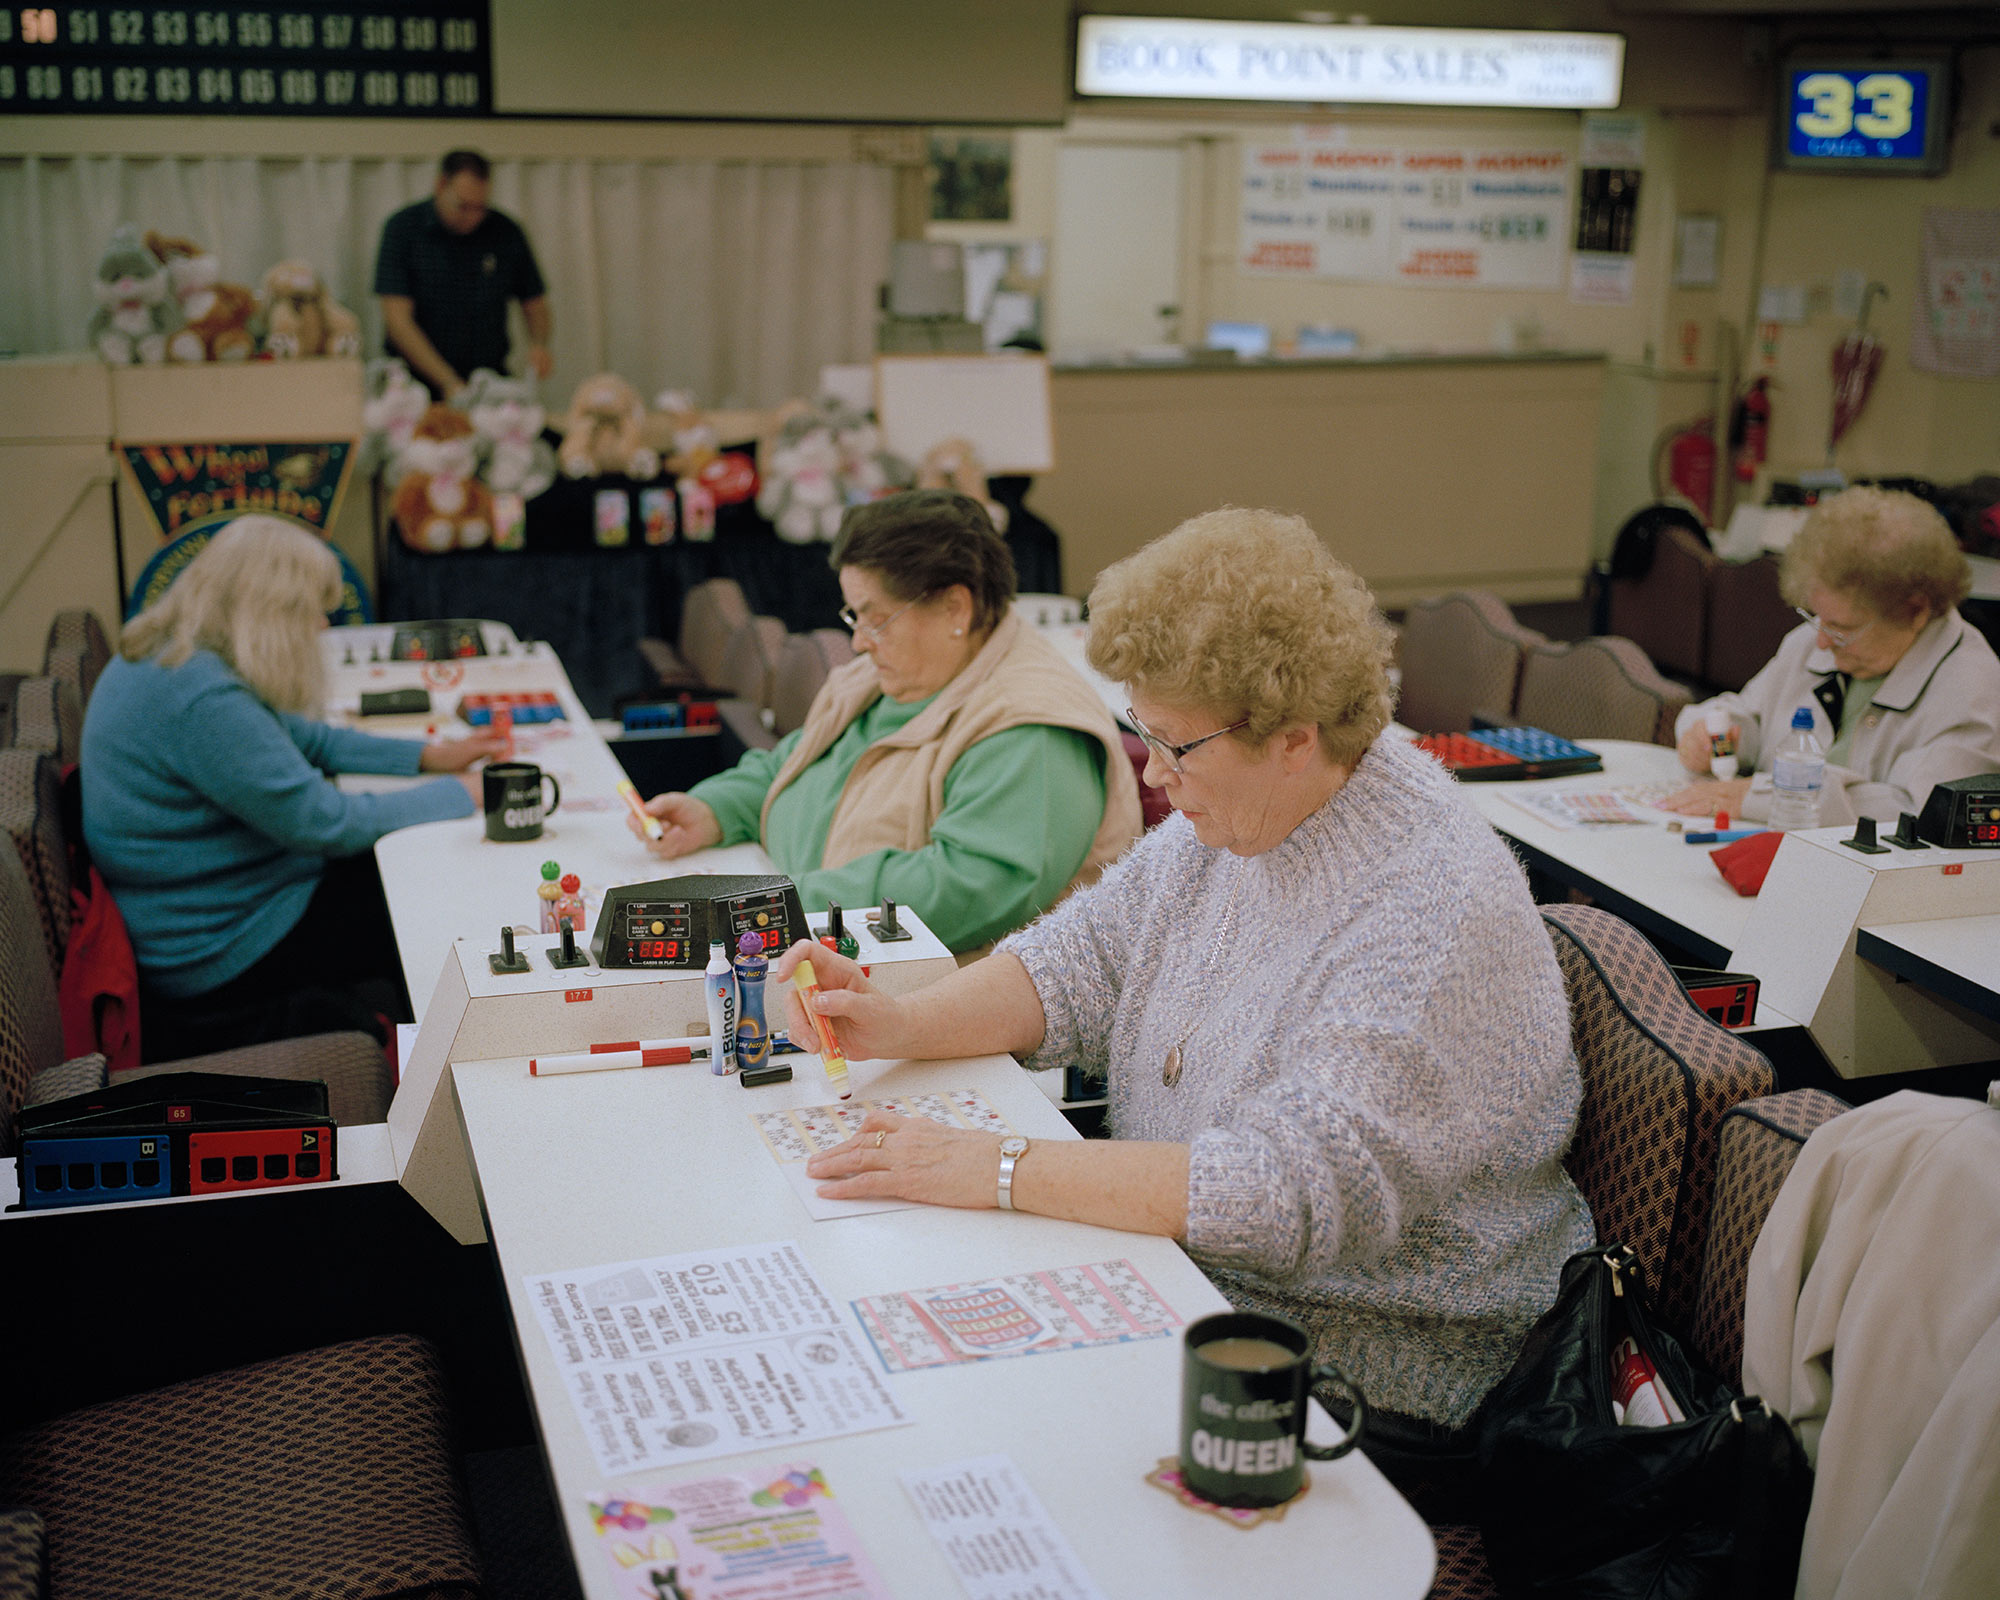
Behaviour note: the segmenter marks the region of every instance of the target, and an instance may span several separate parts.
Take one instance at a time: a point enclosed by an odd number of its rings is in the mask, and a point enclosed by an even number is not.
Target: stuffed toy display
[[[1008,511],[987,496],[987,475],[974,446],[961,436],[938,441],[927,451],[916,472],[916,488],[952,489],[979,502],[987,509],[997,532],[1004,534],[1008,525]]]
[[[480,475],[494,492],[515,494],[526,500],[543,493],[556,479],[556,454],[541,436],[547,414],[536,398],[533,380],[512,378],[483,367],[472,372],[465,389],[452,402],[465,410],[475,430],[481,460]]]
[[[435,553],[484,545],[493,533],[493,496],[476,475],[477,445],[473,422],[462,412],[443,402],[429,406],[399,458],[399,480],[393,500],[394,516],[404,542],[413,550]]]
[[[557,455],[563,472],[574,479],[618,473],[638,480],[655,477],[661,468],[658,452],[643,442],[644,407],[636,388],[617,374],[606,372],[588,378],[577,387],[562,425],[563,440]]]
[[[220,260],[194,241],[148,232],[143,240],[149,252],[165,265],[171,290],[181,312],[185,325],[168,340],[167,353],[171,360],[185,363],[246,360],[255,353],[256,343],[250,327],[256,312],[256,298],[247,286],[221,281]]]
[[[395,486],[402,467],[401,455],[431,404],[429,393],[410,373],[404,361],[396,358],[382,358],[369,362],[364,378],[365,398],[361,415],[366,431],[357,464],[364,476],[383,468],[389,488]]]
[[[879,433],[866,415],[831,397],[823,397],[815,406],[790,405],[782,410],[780,426],[762,444],[762,485],[758,494],[758,509],[790,543],[830,542],[838,532],[846,508],[910,485],[909,466],[881,448]]]
[[[145,247],[135,226],[129,224],[118,227],[98,264],[94,289],[98,305],[89,322],[86,337],[104,361],[114,364],[159,364],[166,359],[169,339],[180,329],[183,318],[172,293],[167,267]]]
[[[277,359],[359,355],[361,348],[360,324],[356,315],[330,297],[314,268],[307,262],[289,259],[274,266],[265,276],[260,315],[266,353]]]

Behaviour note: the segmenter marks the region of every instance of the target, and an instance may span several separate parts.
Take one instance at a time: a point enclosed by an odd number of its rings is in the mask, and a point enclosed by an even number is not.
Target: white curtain
[[[893,219],[891,173],[873,164],[597,161],[496,161],[492,200],[527,228],[556,314],[556,371],[542,398],[558,414],[581,379],[607,368],[627,377],[649,398],[665,387],[686,389],[705,407],[763,406],[815,391],[822,364],[867,360],[873,348],[878,285],[886,278]],[[257,288],[270,265],[293,256],[314,263],[336,298],[363,316],[371,354],[380,350],[380,319],[370,288],[381,223],[397,207],[430,194],[435,168],[429,160],[26,156],[0,159],[0,355],[83,350],[96,262],[120,222],[194,239],[216,251],[227,279]],[[516,325],[516,366],[524,342]]]

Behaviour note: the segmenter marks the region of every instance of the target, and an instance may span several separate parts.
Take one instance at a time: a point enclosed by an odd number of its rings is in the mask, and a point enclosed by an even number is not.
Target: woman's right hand
[[[1712,740],[1704,720],[1697,716],[1679,736],[1676,747],[1678,757],[1686,770],[1706,776],[1711,771]],[[1731,728],[1732,737],[1740,740],[1740,726],[1732,721]]]
[[[627,812],[627,827],[645,842],[650,854],[665,859],[678,858],[699,849],[720,845],[722,837],[720,824],[713,810],[705,803],[683,792],[666,792],[644,803],[646,812],[663,824],[663,834],[659,840],[648,839],[638,819]]]
[[[818,943],[800,940],[776,960],[770,977],[784,992],[789,1037],[803,1049],[817,1049],[817,1030],[804,1005],[804,998],[790,980],[800,961],[810,957],[819,989],[815,1004],[819,1016],[832,1021],[836,1038],[849,1060],[899,1059],[916,1054],[917,1041],[912,1038],[906,1005],[877,991],[855,962]]]

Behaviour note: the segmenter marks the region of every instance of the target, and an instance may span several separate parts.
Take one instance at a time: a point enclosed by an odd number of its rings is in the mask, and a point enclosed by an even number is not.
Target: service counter
[[[1539,352],[1524,354],[1417,355],[1200,365],[1057,366],[1051,376],[1056,468],[1035,480],[1036,506],[1063,534],[1067,586],[1084,594],[1098,571],[1190,516],[1226,504],[1298,511],[1389,607],[1452,588],[1477,586],[1512,601],[1572,599],[1580,594],[1589,560],[1605,359],[1596,353]]]

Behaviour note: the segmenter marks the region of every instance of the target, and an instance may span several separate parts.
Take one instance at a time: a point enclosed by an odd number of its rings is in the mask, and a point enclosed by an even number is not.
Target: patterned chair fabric
[[[1749,1259],[1764,1220],[1812,1131],[1849,1108],[1845,1102],[1821,1090],[1801,1089],[1748,1101],[1731,1108],[1720,1125],[1715,1197],[1695,1312],[1688,1330],[1696,1354],[1714,1370],[1740,1382]]]
[[[45,1525],[37,1513],[26,1507],[0,1507],[0,1600],[46,1600],[48,1547]]]
[[[13,747],[49,753],[65,768],[78,760],[83,710],[74,685],[61,679],[39,676],[21,679],[15,691]]]
[[[235,1076],[272,1077],[295,1081],[321,1081],[327,1085],[330,1115],[342,1127],[384,1123],[395,1088],[394,1072],[377,1042],[364,1032],[334,1032],[253,1045],[167,1063],[157,1063],[112,1075],[114,1084],[122,1084],[165,1072],[200,1071]]]
[[[109,1078],[107,1057],[101,1052],[93,1052],[60,1062],[35,1074],[23,1099],[23,1107],[32,1107],[82,1094],[93,1093],[105,1087]]]
[[[70,870],[60,808],[61,780],[56,758],[35,749],[0,750],[0,822],[21,859],[36,904],[42,939],[52,973],[60,974],[71,928]]]
[[[854,654],[851,636],[843,629],[818,629],[809,633],[788,635],[781,646],[776,665],[771,708],[774,714],[774,731],[779,738],[802,726],[813,700],[830,672],[851,660]]]
[[[1421,733],[1467,731],[1474,713],[1512,714],[1517,695],[1524,651],[1545,641],[1542,635],[1519,624],[1503,601],[1485,592],[1463,591],[1414,603],[1405,614],[1400,639],[1401,682],[1396,719]]]
[[[1642,578],[1621,577],[1615,565],[1608,585],[1608,632],[1634,641],[1660,669],[1692,678],[1703,677],[1708,625],[1708,587],[1711,570],[1720,564],[1705,538],[1678,524],[1659,528],[1654,538],[1650,562]]]
[[[1662,677],[1632,641],[1613,637],[1593,637],[1570,644],[1542,643],[1529,647],[1525,653],[1514,714],[1520,721],[1570,739],[1619,739],[1672,745],[1674,718],[1693,698],[1687,689]]]
[[[86,709],[97,678],[110,659],[110,647],[103,629],[94,613],[86,609],[70,609],[58,612],[52,621],[46,643],[43,670],[45,675],[66,680],[75,687],[79,705]]]
[[[1542,907],[1569,998],[1573,1041],[1583,1077],[1583,1105],[1566,1166],[1591,1207],[1599,1240],[1630,1244],[1642,1262],[1656,1309],[1671,1326],[1686,1328],[1693,1319],[1714,1183],[1718,1128],[1729,1107],[1772,1091],[1775,1076],[1769,1060],[1740,1037],[1723,1029],[1695,1007],[1657,951],[1633,927],[1599,908],[1563,905]]]
[[[1780,562],[1777,556],[1766,554],[1745,562],[1718,562],[1708,576],[1708,623],[1701,678],[1714,690],[1739,690],[1771,659],[1784,636],[1799,624],[1799,618],[1782,596],[1779,584]]]
[[[14,744],[15,703],[18,687],[26,675],[18,673],[0,673],[0,748],[12,748]]]
[[[724,655],[735,632],[752,617],[741,587],[733,579],[717,578],[700,583],[689,592],[684,603],[678,647],[679,654],[707,684],[723,684]]]
[[[0,1442],[0,1502],[32,1507],[46,1524],[54,1595],[70,1600],[144,1596],[152,1600],[472,1600],[481,1593],[481,1573],[457,1475],[441,1365],[429,1345],[409,1336],[390,1335],[293,1355],[78,1411]]]
[[[15,1153],[16,1115],[36,1074],[64,1059],[55,978],[46,959],[34,897],[17,852],[0,848],[0,948],[9,954],[0,963],[0,1159]]]

